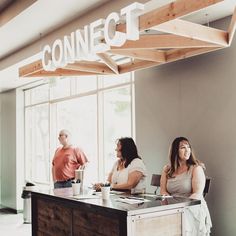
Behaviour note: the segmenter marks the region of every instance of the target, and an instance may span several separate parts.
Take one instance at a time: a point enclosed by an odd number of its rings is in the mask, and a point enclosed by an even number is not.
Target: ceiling
[[[65,0],[26,0],[22,1],[6,0],[0,0],[0,37],[1,41],[0,48],[0,62],[18,50],[29,45],[35,41],[75,19],[89,11],[111,0]],[[236,0],[227,0],[193,14],[184,18],[197,23],[207,23],[228,16],[232,14],[236,5]],[[29,80],[16,80],[17,67],[10,72],[16,76],[11,79],[11,75],[7,74],[11,71],[8,69],[0,71],[0,92],[6,90],[16,87],[29,82]],[[162,5],[173,1],[174,0],[151,0],[158,5]],[[24,4],[19,5],[19,2],[24,2]]]
[[[13,4],[11,3],[15,0],[0,0],[0,12],[7,8],[10,4]]]
[[[1,44],[0,47],[0,60],[19,49],[35,41],[58,28],[90,10],[110,0],[84,0],[80,1],[76,0],[39,0],[37,1],[30,1],[34,3],[25,9],[24,9],[17,15],[5,24],[1,26],[0,31]],[[0,0],[0,8],[6,4],[13,1],[8,0]],[[12,4],[14,6],[14,0]]]

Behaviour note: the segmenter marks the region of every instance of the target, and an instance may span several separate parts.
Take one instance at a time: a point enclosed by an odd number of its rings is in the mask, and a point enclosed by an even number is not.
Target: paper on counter
[[[125,192],[113,190],[112,190],[109,192],[116,195],[125,194]]]
[[[96,195],[76,195],[74,196],[73,197],[73,198],[82,200],[83,199],[97,199],[100,197]]]
[[[156,195],[156,199],[160,198],[164,198],[162,199],[167,198],[173,198],[173,196],[169,195]]]
[[[143,193],[144,194],[139,194],[139,196],[144,197],[151,197],[156,198],[158,196],[155,194]]]
[[[124,194],[124,192],[118,191],[116,191],[112,190],[111,192],[110,190],[110,195],[119,195]],[[102,194],[101,192],[95,192],[94,194],[98,195],[99,196],[103,195]]]
[[[150,201],[151,200],[146,199],[142,199],[142,200],[137,199],[123,198],[119,198],[115,200],[118,202],[120,202],[128,204],[138,204]]]

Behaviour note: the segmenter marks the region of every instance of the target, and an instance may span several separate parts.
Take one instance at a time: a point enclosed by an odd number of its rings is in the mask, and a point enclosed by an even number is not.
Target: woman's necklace
[[[117,183],[118,185],[118,181],[122,170],[125,168],[124,165],[125,162],[121,160],[120,160],[118,164],[116,176],[116,181],[114,181],[116,185]]]
[[[121,160],[119,163],[118,170],[121,170],[125,168],[125,161]]]

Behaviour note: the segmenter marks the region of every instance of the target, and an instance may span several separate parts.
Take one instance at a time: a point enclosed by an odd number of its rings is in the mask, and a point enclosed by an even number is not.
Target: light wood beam
[[[114,74],[114,72],[112,70],[102,63],[97,62],[85,61],[80,61],[80,62],[72,64],[68,64],[64,69],[75,71],[80,71],[80,74],[83,70],[85,72],[89,72],[99,74]],[[40,60],[38,60],[34,62],[20,68],[19,71],[19,76],[22,77],[28,77],[32,74],[36,72],[40,72],[45,70],[43,70],[42,61]],[[55,76],[55,71],[51,73],[49,70],[49,74],[53,76]],[[56,71],[60,73],[63,72],[63,73],[65,72],[57,69]],[[41,75],[41,74],[45,74],[43,71],[42,73],[38,73]]]
[[[228,44],[228,40],[227,42],[228,37],[228,33],[224,31],[197,24],[190,22],[178,19],[153,27],[153,29],[163,32],[177,35],[186,37],[203,41],[220,45],[221,46],[225,46],[225,48]]]
[[[116,47],[112,47],[112,51],[116,53],[116,50],[133,49],[133,50],[138,49],[136,50],[143,49],[159,49],[180,48],[191,48],[198,47],[196,48],[203,47],[213,47],[217,46],[215,44],[202,41],[190,38],[188,38],[176,35],[167,34],[147,35],[141,35],[139,40],[135,41],[131,41],[131,40],[127,41],[124,45],[118,48]]]
[[[114,60],[108,55],[105,53],[97,53],[97,57],[98,55],[100,59],[113,71],[117,74],[119,74],[118,66]]]
[[[163,64],[168,63],[179,60],[194,56],[209,52],[217,50],[222,49],[222,47],[218,47],[212,48],[202,48],[178,49],[170,49],[170,50],[166,52],[166,61],[165,63],[155,62],[146,61],[136,60],[132,62],[126,63],[122,65],[119,66],[120,73],[125,73],[138,70],[141,69],[157,66]]]
[[[145,60],[153,61],[158,62],[165,62],[165,54],[163,51],[159,51],[154,49],[146,50],[141,49],[137,50],[131,50],[133,49],[127,50],[121,50],[117,49],[108,51],[114,54],[126,56],[138,59]]]
[[[220,49],[230,45],[234,35],[236,27],[236,9],[227,32],[178,19],[176,19],[211,5],[224,0],[176,0],[176,1],[154,10],[150,12],[145,13],[139,17],[139,27],[141,32],[147,29],[154,29],[171,34],[144,35],[140,35],[140,39],[136,41],[128,41],[121,47],[112,47],[109,53],[142,59],[119,65],[106,53],[101,53],[99,56],[104,63],[88,61],[80,61],[73,64],[68,64],[65,68],[54,71],[44,71],[42,65],[41,61],[36,61],[19,69],[19,75],[27,77],[74,76],[87,75],[123,73],[160,65],[163,64]],[[124,32],[126,27],[125,24],[117,25],[117,29]],[[155,49],[166,49],[161,52]]]
[[[90,72],[100,74],[114,74],[114,72],[108,67],[102,63],[98,62],[88,61],[80,61],[72,64],[68,64],[65,68],[66,69],[82,71],[86,72]]]
[[[166,59],[167,63],[183,59],[198,55],[209,52],[217,50],[222,49],[222,47],[217,47],[213,48],[203,48],[195,49],[197,48],[191,49],[170,49],[170,50],[166,52]]]
[[[43,71],[45,70],[35,72],[35,73],[30,74],[24,77],[50,77],[67,76],[84,76],[95,75],[98,73],[87,72],[75,70],[62,69],[60,68],[54,71]]]
[[[235,7],[233,15],[231,19],[230,25],[228,29],[228,34],[229,34],[228,38],[228,42],[229,46],[231,45],[234,35],[236,28],[236,7]]]
[[[173,2],[149,12],[139,16],[139,30],[142,31],[153,27],[168,21],[173,20],[177,18],[182,17],[189,14],[212,5],[224,1],[222,0],[178,0],[174,2]],[[125,32],[126,30],[126,24],[118,24],[116,28],[117,31]]]
[[[125,73],[138,70],[151,67],[156,66],[161,64],[163,63],[150,61],[139,60],[135,60],[131,62],[130,62],[120,65],[119,66],[119,70],[121,74],[124,73]]]
[[[19,77],[22,77],[27,76],[35,72],[37,72],[43,70],[42,62],[41,60],[37,60],[37,61],[31,63],[20,68],[19,69]]]

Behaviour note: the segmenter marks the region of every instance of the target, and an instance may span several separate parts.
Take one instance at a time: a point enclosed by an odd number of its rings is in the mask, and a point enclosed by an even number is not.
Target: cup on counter
[[[79,195],[80,193],[80,191],[81,183],[72,183],[73,196],[74,195]]]
[[[104,200],[108,200],[110,196],[110,186],[103,186],[101,187],[102,199]]]
[[[80,186],[81,192],[83,190],[83,186],[84,174],[84,169],[76,169],[75,172],[75,180],[78,181],[79,180],[81,185]]]

